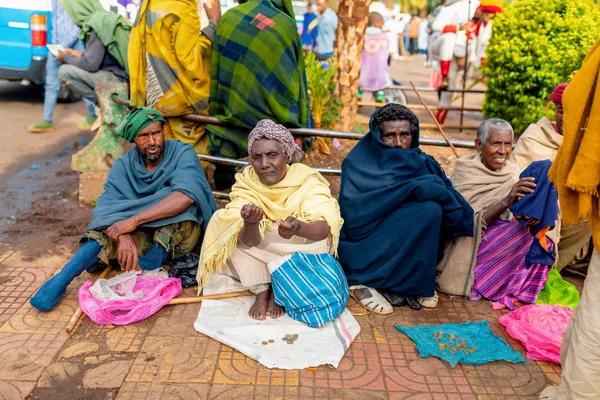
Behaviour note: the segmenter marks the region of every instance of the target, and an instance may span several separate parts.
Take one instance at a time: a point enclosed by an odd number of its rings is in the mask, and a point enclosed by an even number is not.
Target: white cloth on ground
[[[360,331],[360,325],[347,309],[339,318],[319,329],[310,328],[304,323],[296,321],[285,315],[277,319],[255,320],[248,316],[248,310],[255,300],[253,296],[227,299],[203,301],[198,317],[194,325],[195,330],[237,350],[268,368],[297,369],[327,365],[337,368],[346,351]],[[204,295],[240,291],[245,289],[232,278],[222,274],[212,278],[208,287],[204,288]],[[283,340],[286,334],[297,334],[298,338],[291,344]]]

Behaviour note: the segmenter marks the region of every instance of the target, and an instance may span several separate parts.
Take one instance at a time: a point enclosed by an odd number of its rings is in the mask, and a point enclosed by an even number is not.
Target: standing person
[[[384,23],[382,15],[376,12],[371,12],[369,18],[369,25],[366,30],[364,47],[362,53],[360,77],[360,89],[357,95],[359,99],[362,95],[362,91],[366,91],[373,92],[377,102],[383,102],[385,98],[384,90],[393,84],[389,75],[388,54],[389,47],[388,36],[383,32],[382,28]]]
[[[60,53],[57,59],[64,64],[58,70],[60,79],[83,97],[97,104],[97,99],[94,90],[96,81],[129,82],[127,56],[130,33],[132,25],[130,21],[115,13],[106,11],[97,0],[62,0],[62,4],[66,11],[71,17],[74,23],[81,28],[80,38],[84,41],[86,47],[83,53],[78,52],[68,49]]]
[[[329,7],[328,0],[318,0],[317,4],[320,15],[318,24],[319,28],[317,38],[317,43],[316,54],[318,59],[322,60],[326,60],[333,56],[335,37],[338,24],[338,17],[334,10]]]
[[[210,22],[202,28],[196,0],[148,0],[143,2],[139,12],[139,20],[132,30],[128,53],[130,75],[131,104],[137,106],[146,106],[154,108],[166,118],[165,133],[167,139],[176,139],[194,146],[197,153],[207,154],[208,140],[203,123],[185,120],[180,117],[190,114],[208,115],[208,106],[210,91],[211,61],[212,50],[218,22],[221,17],[220,1],[215,1],[213,8],[208,6],[208,1],[203,4]]]
[[[58,70],[60,66],[60,62],[49,52],[46,65],[45,87],[43,120],[37,123],[28,126],[28,130],[33,133],[42,133],[54,131],[53,118],[53,114],[62,85],[58,75]],[[52,44],[61,46],[66,49],[72,49],[76,51],[83,51],[83,44],[78,38],[80,30],[75,24],[59,2],[59,0],[52,0]],[[96,118],[93,102],[83,99],[87,109],[88,115],[84,121],[78,125],[78,128],[84,130],[90,129]]]
[[[207,126],[210,153],[232,158],[240,158],[247,156],[248,134],[261,119],[269,119],[290,128],[313,128],[313,122],[308,95],[303,52],[296,26],[291,0],[250,0],[227,11],[220,20],[213,47],[209,114],[228,124],[224,126],[211,125]],[[233,177],[234,171],[224,173],[222,181],[220,173],[227,169],[216,169],[214,182],[220,187],[226,187]]]
[[[416,54],[418,50],[418,39],[419,35],[420,19],[416,16],[412,16],[409,26],[409,53],[412,55]]]
[[[318,18],[316,14],[313,10],[313,3],[308,3],[307,7],[307,11],[304,15],[303,28],[301,38],[302,46],[305,51],[312,51],[316,47],[318,31]]]
[[[428,52],[428,47],[429,33],[428,28],[429,22],[427,18],[422,18],[419,25],[418,32],[418,54],[422,54],[427,56]],[[426,62],[426,66],[428,66],[428,59]]]
[[[561,353],[562,376],[558,387],[548,387],[540,395],[539,400],[594,400],[600,398],[600,289],[600,216],[598,187],[600,186],[600,141],[597,134],[600,123],[599,97],[596,91],[600,66],[600,41],[597,41],[588,54],[581,67],[565,91],[563,98],[564,117],[563,142],[549,172],[549,177],[555,184],[558,191],[564,225],[577,223],[587,218],[593,237],[595,249],[592,256],[580,301],[573,315],[563,338]]]
[[[477,19],[477,23],[475,27],[474,34],[476,38],[476,50],[475,67],[478,68],[486,65],[486,50],[492,35],[492,17],[496,14],[501,12],[504,4],[503,0],[480,0],[480,6],[477,11],[479,15]]]
[[[400,58],[399,47],[399,42],[400,36],[404,30],[405,26],[404,22],[400,20],[400,16],[398,12],[393,12],[390,19],[384,22],[383,31],[388,35],[389,45],[389,52],[392,59],[396,60]]]

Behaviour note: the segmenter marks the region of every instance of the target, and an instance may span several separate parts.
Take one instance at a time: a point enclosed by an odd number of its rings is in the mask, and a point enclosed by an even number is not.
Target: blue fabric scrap
[[[433,356],[448,362],[453,367],[459,363],[464,364],[481,365],[494,361],[504,360],[512,363],[525,362],[524,356],[514,350],[504,341],[492,332],[487,321],[480,321],[461,324],[449,324],[408,327],[396,324],[395,327],[415,342],[421,358]]]
[[[558,216],[558,195],[557,190],[553,183],[548,179],[548,172],[552,164],[551,160],[533,161],[520,175],[520,179],[527,177],[534,177],[536,185],[535,192],[525,196],[510,206],[510,211],[520,223],[528,226],[529,231],[534,238],[534,240],[526,256],[526,268],[530,268],[533,264],[548,265],[553,265],[555,261],[555,257],[554,252],[549,253],[547,244],[543,245],[540,240],[548,241],[545,235],[546,231],[554,229]]]

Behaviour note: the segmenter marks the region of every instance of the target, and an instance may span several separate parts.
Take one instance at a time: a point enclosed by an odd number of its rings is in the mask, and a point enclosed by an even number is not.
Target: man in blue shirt
[[[318,32],[318,19],[317,15],[313,11],[313,3],[308,3],[307,7],[307,11],[304,15],[303,28],[301,36],[301,42],[304,50],[311,51],[315,48],[316,44],[316,40]]]
[[[326,60],[333,56],[335,39],[338,22],[338,18],[335,12],[329,6],[327,0],[318,0],[317,6],[320,13],[321,14],[319,18],[316,54],[319,60]]]
[[[53,113],[62,84],[58,76],[58,70],[61,64],[49,51],[46,66],[45,89],[44,104],[44,111],[43,120],[35,124],[29,126],[28,130],[33,133],[42,133],[55,131],[52,120]],[[83,44],[78,38],[80,30],[74,23],[70,17],[62,7],[58,0],[52,0],[52,44],[63,46],[65,49],[70,48],[79,51],[85,50]],[[87,118],[77,127],[80,129],[90,129],[93,123],[96,119],[93,102],[84,99],[87,108],[88,114]]]

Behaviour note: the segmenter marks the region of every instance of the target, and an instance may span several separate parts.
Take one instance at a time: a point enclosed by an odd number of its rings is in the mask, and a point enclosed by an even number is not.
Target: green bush
[[[521,132],[531,123],[535,122],[545,115],[552,116],[552,108],[548,100],[556,84],[568,81],[574,72],[579,69],[587,52],[600,36],[600,8],[591,0],[518,0],[493,19],[493,35],[487,50],[488,65],[482,69],[482,75],[489,79],[484,108],[484,114],[488,117],[497,117],[505,119],[511,123],[517,132]]]
[[[325,129],[333,129],[339,121],[339,114],[342,106],[342,102],[336,95],[336,72],[338,67],[333,58],[329,60],[330,66],[328,69],[324,69],[320,62],[312,52],[305,53],[305,66],[307,79],[308,91],[311,109],[315,123],[315,127]]]

